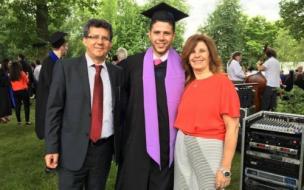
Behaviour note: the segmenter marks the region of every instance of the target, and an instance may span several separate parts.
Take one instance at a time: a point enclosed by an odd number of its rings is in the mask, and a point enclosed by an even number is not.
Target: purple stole
[[[156,89],[154,68],[153,57],[153,51],[151,47],[147,51],[144,57],[143,74],[144,107],[145,123],[146,146],[147,152],[152,159],[161,167],[160,160],[160,153],[159,130],[158,121]],[[169,165],[170,167],[173,161],[175,140],[176,138],[176,129],[174,128],[174,124],[180,99],[184,88],[185,80],[185,73],[181,61],[180,57],[174,49],[170,48],[167,61],[167,65],[165,81],[165,86],[167,97],[167,104],[168,110],[169,122],[170,146]]]

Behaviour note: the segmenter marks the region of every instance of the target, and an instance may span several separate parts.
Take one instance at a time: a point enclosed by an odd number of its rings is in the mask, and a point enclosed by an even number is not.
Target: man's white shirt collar
[[[95,66],[95,64],[90,56],[86,53],[85,55],[87,62],[87,67],[89,68],[93,66],[94,64]],[[103,66],[103,69],[107,69],[105,62],[104,60],[101,65]]]

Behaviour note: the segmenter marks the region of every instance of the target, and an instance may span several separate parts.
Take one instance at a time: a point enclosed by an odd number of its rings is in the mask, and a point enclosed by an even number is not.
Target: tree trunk
[[[36,13],[36,29],[38,38],[39,38],[46,41],[48,40],[48,13],[47,0],[37,0],[36,3],[36,8],[37,6]]]

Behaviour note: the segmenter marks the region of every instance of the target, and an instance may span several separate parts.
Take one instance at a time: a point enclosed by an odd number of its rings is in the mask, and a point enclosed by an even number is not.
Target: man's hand
[[[258,61],[256,64],[257,70],[260,71],[264,71],[265,69],[264,65],[263,67],[263,62],[262,61]]]
[[[45,159],[46,167],[53,169],[57,168],[58,164],[59,154],[57,153],[52,153],[54,154],[49,154],[45,155]]]

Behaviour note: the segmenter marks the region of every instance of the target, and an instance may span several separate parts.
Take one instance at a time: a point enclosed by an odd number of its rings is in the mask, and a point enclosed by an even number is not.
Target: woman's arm
[[[233,118],[227,115],[223,115],[223,119],[226,127],[225,139],[224,144],[224,149],[223,156],[221,164],[221,167],[224,169],[230,170],[231,168],[231,164],[234,156],[237,143],[239,127],[239,118]]]
[[[223,115],[223,119],[226,127],[225,139],[224,144],[223,156],[222,158],[221,165],[216,174],[216,188],[218,189],[222,189],[229,185],[231,180],[230,176],[224,176],[223,172],[228,171],[230,172],[231,170],[232,161],[234,156],[237,143],[239,127],[239,118],[233,118],[227,115]]]

